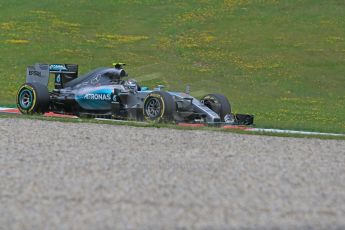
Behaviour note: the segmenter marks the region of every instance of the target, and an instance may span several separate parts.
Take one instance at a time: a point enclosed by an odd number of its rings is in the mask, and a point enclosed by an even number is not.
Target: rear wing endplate
[[[28,66],[26,72],[26,83],[32,83],[36,82],[46,86],[48,86],[49,76],[49,65],[47,64],[40,64],[38,63],[32,66]]]

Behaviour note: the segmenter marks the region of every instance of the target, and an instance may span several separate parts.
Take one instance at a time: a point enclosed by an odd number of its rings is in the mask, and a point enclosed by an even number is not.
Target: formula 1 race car
[[[26,114],[52,112],[62,114],[71,114],[79,116],[96,117],[105,117],[115,119],[137,120],[141,121],[145,120],[172,122],[207,123],[211,124],[220,123],[249,125],[253,124],[253,115],[239,114],[232,114],[230,104],[227,98],[220,94],[209,94],[205,96],[200,100],[193,97],[188,92],[178,92],[164,91],[162,85],[150,91],[147,87],[142,87],[133,79],[124,80],[128,75],[123,68],[125,64],[121,63],[113,63],[114,67],[102,68],[98,68],[82,76],[78,77],[78,65],[74,64],[37,64],[27,67],[26,82],[19,89],[17,95],[17,106],[21,113]],[[49,92],[48,87],[48,83],[50,74],[55,74],[54,89]]]

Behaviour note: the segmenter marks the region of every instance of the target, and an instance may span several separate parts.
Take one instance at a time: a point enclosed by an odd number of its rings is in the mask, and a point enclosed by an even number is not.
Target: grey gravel
[[[218,132],[175,130],[160,128],[147,128],[81,123],[67,123],[20,119],[0,119],[0,229],[297,229],[345,229],[345,141],[244,135]]]

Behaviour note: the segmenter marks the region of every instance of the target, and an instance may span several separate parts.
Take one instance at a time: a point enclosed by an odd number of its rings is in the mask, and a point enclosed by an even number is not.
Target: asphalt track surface
[[[345,141],[259,136],[217,132],[174,130],[162,128],[142,128],[122,126],[79,123],[67,123],[20,119],[0,119],[0,229],[345,229]]]

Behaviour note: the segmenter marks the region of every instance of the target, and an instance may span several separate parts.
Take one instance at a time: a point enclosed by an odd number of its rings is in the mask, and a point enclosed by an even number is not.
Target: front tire
[[[222,122],[224,122],[224,119],[227,114],[231,114],[231,106],[228,100],[224,95],[220,94],[207,94],[202,100],[205,105],[220,116]]]
[[[49,98],[50,100],[49,92],[47,87],[41,84],[37,83],[25,83],[20,87],[18,91],[16,100],[17,106],[19,110],[22,114],[31,114],[38,113],[42,114],[48,111],[49,105]]]
[[[164,91],[155,91],[151,93],[145,98],[143,111],[143,115],[146,120],[161,122],[164,121],[172,121],[173,119],[173,114],[176,110],[176,105],[172,96],[168,93]]]

